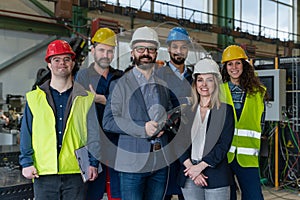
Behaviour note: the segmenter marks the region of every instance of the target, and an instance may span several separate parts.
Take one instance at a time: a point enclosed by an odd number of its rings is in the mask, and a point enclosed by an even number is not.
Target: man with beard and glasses
[[[192,72],[185,64],[191,42],[188,32],[184,28],[180,27],[173,27],[169,32],[166,42],[168,46],[168,52],[170,57],[170,61],[166,62],[166,65],[158,70],[157,71],[157,75],[161,78],[166,81],[171,92],[171,96],[172,102],[175,107],[184,104],[189,104],[189,100],[191,95],[191,84],[193,80],[192,76]],[[178,160],[171,164],[167,191],[166,195],[165,200],[170,200],[172,197],[172,195],[178,195],[178,200],[183,200],[184,198],[182,194],[180,186],[178,186],[176,182],[176,178],[178,171],[180,167],[180,163]],[[180,120],[177,125],[179,129],[180,124]]]
[[[117,40],[116,35],[112,29],[106,28],[99,28],[96,32],[92,38],[91,42],[92,42],[91,54],[94,58],[94,62],[87,68],[80,70],[76,76],[76,81],[82,85],[86,89],[90,91],[96,95],[94,100],[96,104],[98,119],[99,123],[102,129],[102,124],[103,114],[109,92],[109,86],[112,81],[117,79],[121,77],[123,73],[121,70],[114,69],[110,65],[114,57],[115,49],[117,45]],[[102,163],[103,171],[99,175],[97,179],[93,182],[88,182],[88,188],[87,199],[91,200],[95,200],[102,199],[103,195],[105,191],[105,186],[108,196],[109,200],[115,199],[119,199],[120,195],[119,188],[119,181],[117,172],[111,168],[106,166]],[[105,133],[109,140],[116,145],[118,139],[118,135],[108,134]],[[111,158],[115,154],[110,150]],[[104,151],[108,149],[104,147]]]
[[[110,92],[104,114],[103,121],[103,128],[107,131],[119,134],[118,148],[116,156],[115,170],[119,171],[120,179],[121,194],[122,200],[162,200],[164,195],[167,181],[168,168],[166,167],[168,164],[166,154],[167,148],[168,136],[159,128],[159,124],[166,118],[167,112],[172,106],[169,96],[169,92],[165,82],[157,77],[154,72],[156,68],[157,51],[160,46],[157,33],[154,29],[145,26],[137,29],[133,34],[130,44],[134,67],[123,75],[118,81],[111,83]]]

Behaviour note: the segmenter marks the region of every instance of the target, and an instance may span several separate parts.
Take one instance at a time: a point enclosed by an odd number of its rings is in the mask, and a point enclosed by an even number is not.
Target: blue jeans
[[[230,167],[233,175],[235,174],[237,178],[241,192],[241,198],[243,200],[262,200],[264,199],[262,193],[260,180],[259,173],[259,168],[254,167],[250,167],[246,168],[247,167],[242,167],[237,163],[236,158],[230,163]],[[237,199],[236,190],[237,189],[236,184],[235,184],[231,186],[231,200],[235,200]]]
[[[121,172],[119,173],[120,177],[121,192],[122,200],[162,200],[165,192],[167,179],[167,168],[164,168],[153,172],[141,173],[131,173]]]
[[[229,200],[230,198],[230,186],[221,187],[217,188],[210,189],[202,188],[201,186],[197,186],[192,179],[188,178],[186,181],[184,188],[182,188],[181,187],[184,198],[188,200]]]
[[[86,184],[83,183],[82,179],[80,174],[66,174],[64,175],[42,175],[38,178],[34,179],[34,185],[33,183],[34,191],[34,199],[37,200],[61,200],[59,199],[65,200],[69,199],[74,200],[80,200],[85,199],[86,191]]]

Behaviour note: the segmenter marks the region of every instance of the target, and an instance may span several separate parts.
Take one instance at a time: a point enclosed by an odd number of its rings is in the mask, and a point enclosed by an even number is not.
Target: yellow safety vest
[[[234,108],[235,130],[233,140],[230,149],[228,153],[228,160],[230,164],[233,160],[236,155],[237,162],[243,167],[258,167],[259,165],[258,159],[260,147],[261,133],[261,120],[262,114],[264,110],[264,106],[263,95],[258,92],[253,95],[246,94],[244,106],[239,120],[237,120],[236,112]],[[230,90],[228,83],[223,83],[221,89],[223,93],[221,96],[222,101],[234,106]]]
[[[87,92],[88,96],[78,96],[74,99],[66,125],[62,143],[62,147],[59,155],[57,159],[57,138],[55,126],[55,115],[46,98],[46,93],[39,88],[35,90],[27,93],[26,96],[28,104],[33,116],[32,127],[32,144],[34,152],[33,156],[34,164],[38,171],[39,175],[60,174],[66,174],[81,173],[74,152],[74,150],[85,145],[87,140],[87,114],[93,102],[94,96],[91,92]]]

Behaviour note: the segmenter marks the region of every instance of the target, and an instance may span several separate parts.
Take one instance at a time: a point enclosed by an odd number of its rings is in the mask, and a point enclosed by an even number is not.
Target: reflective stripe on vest
[[[246,148],[238,147],[237,149],[237,153],[240,154],[249,155],[258,156],[259,154],[259,150],[257,149],[250,148]]]
[[[247,130],[235,129],[235,134],[233,135],[245,137],[249,137],[259,139],[261,138],[261,133],[256,131],[251,130]]]
[[[231,146],[229,150],[230,153],[235,153],[236,149],[236,146]]]
[[[239,154],[254,156],[258,156],[259,154],[259,150],[257,149],[250,148],[246,148],[238,147],[238,148],[234,146],[231,146],[229,152],[231,153],[235,153],[236,150],[238,155]]]
[[[251,130],[249,130],[235,129],[235,135],[241,137],[245,137],[252,138],[258,140],[260,140],[261,136],[261,134],[262,133]],[[259,149],[255,148],[243,147],[237,147],[231,146],[235,149],[237,149],[237,154],[242,154],[247,155],[258,156],[259,154]],[[233,151],[229,151],[230,152],[232,152]],[[231,148],[229,149],[231,150]],[[234,150],[233,152],[234,153]]]

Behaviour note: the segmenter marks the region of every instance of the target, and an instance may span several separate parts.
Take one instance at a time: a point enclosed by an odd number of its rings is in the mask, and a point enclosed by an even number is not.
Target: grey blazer
[[[155,153],[151,152],[151,143],[145,131],[145,123],[150,120],[142,93],[132,71],[132,70],[123,75],[121,78],[111,83],[110,90],[110,94],[107,100],[107,104],[105,108],[103,120],[103,127],[105,131],[120,134],[119,138],[115,164],[115,169],[124,172],[143,172],[164,167],[167,163],[165,153],[163,149]],[[154,77],[157,85],[160,105],[167,110],[171,108],[169,92],[163,81],[157,77]],[[166,145],[167,141],[167,133],[161,137],[162,145]]]

